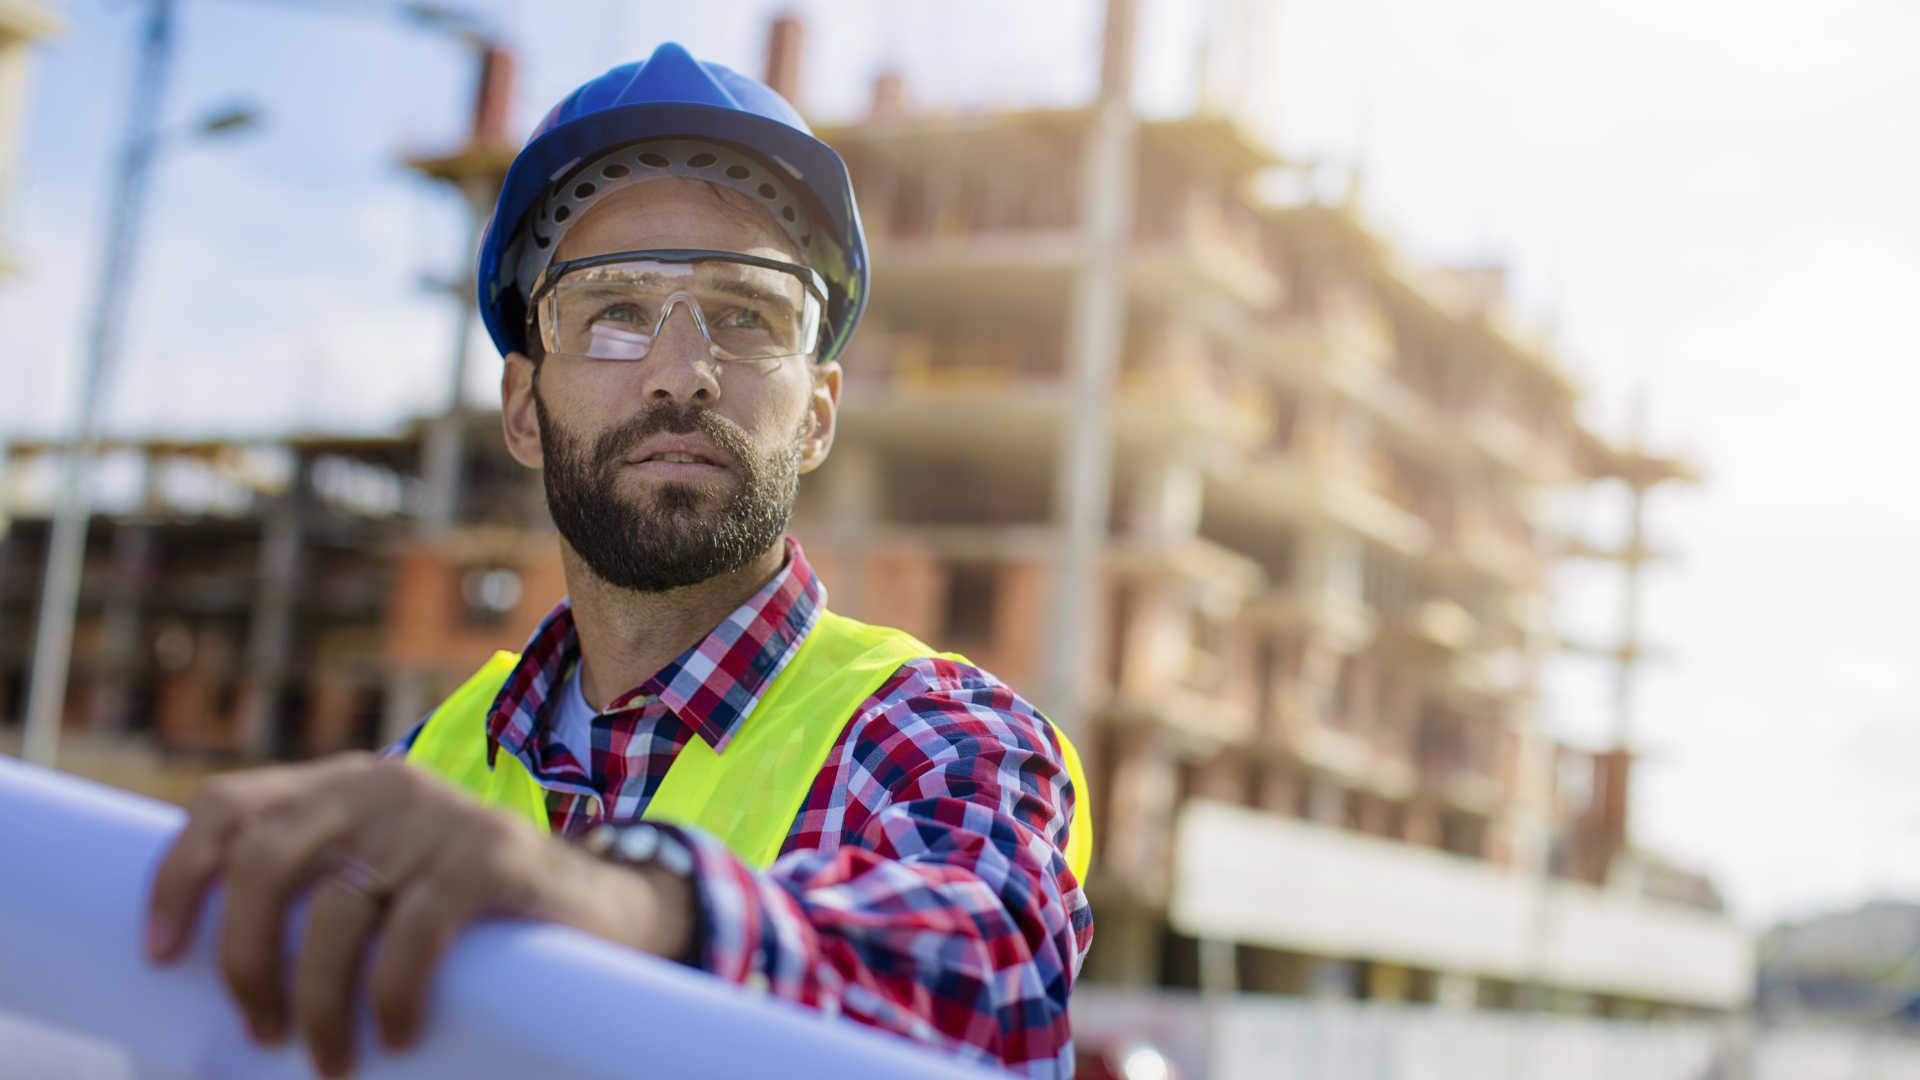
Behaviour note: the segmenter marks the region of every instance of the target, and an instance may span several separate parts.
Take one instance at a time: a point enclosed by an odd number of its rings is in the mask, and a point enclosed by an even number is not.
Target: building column
[[[837,447],[824,476],[827,500],[827,538],[846,571],[833,584],[834,610],[859,618],[864,612],[865,561],[870,551],[875,524],[880,518],[885,483],[878,456],[870,445],[845,445]]]
[[[1341,828],[1346,828],[1346,790],[1337,782],[1324,774],[1314,773],[1308,779],[1308,818],[1315,822]]]
[[[1159,460],[1143,464],[1140,474],[1134,478],[1129,493],[1125,526],[1130,537],[1150,543],[1169,544],[1191,539],[1198,534],[1202,508],[1204,484],[1200,471],[1194,464],[1170,455]]]
[[[1210,937],[1201,937],[1197,943],[1198,954],[1199,982],[1202,993],[1209,995],[1230,996],[1238,992],[1238,980],[1236,950],[1234,942]]]
[[[426,676],[419,672],[393,672],[387,676],[384,687],[380,744],[383,748],[404,737],[425,718],[427,709],[434,703],[430,696]]]
[[[1103,798],[1105,835],[1099,864],[1105,873],[1137,893],[1158,899],[1167,892],[1173,820],[1177,809],[1178,785],[1172,750],[1150,733],[1134,731],[1112,732],[1110,783],[1111,791]]]
[[[1107,0],[1101,89],[1083,150],[1081,181],[1085,199],[1082,223],[1083,256],[1075,274],[1065,342],[1067,388],[1073,407],[1062,430],[1060,462],[1056,476],[1055,519],[1061,536],[1054,575],[1047,663],[1037,705],[1070,734],[1081,731],[1100,615],[1100,563],[1107,536],[1113,451],[1113,403],[1117,370],[1125,342],[1126,302],[1125,262],[1133,213],[1137,122],[1131,105],[1136,0]]]
[[[105,597],[99,674],[89,704],[89,728],[103,734],[115,734],[127,729],[132,686],[147,675],[147,658],[141,646],[147,588],[154,575],[154,536],[152,526],[136,520],[117,523],[112,533],[110,577],[113,585]]]
[[[287,492],[273,503],[265,520],[259,554],[256,590],[249,626],[241,691],[235,726],[237,749],[244,759],[265,759],[286,748],[276,746],[275,729],[286,720],[278,716],[281,696],[289,674],[292,628],[298,602],[304,551],[303,518],[310,463],[305,458],[298,460]]]
[[[1307,997],[1316,1000],[1350,1000],[1358,997],[1361,984],[1361,973],[1359,964],[1353,961],[1327,958],[1316,958],[1310,962],[1307,983]]]
[[[1461,972],[1437,972],[1434,985],[1434,1002],[1437,1007],[1445,1009],[1469,1010],[1477,1006],[1477,980],[1472,974]]]

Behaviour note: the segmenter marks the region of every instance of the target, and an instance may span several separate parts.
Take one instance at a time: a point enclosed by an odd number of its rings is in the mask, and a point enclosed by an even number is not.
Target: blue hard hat
[[[500,352],[525,351],[526,299],[503,274],[503,258],[525,218],[555,184],[577,168],[621,146],[645,140],[677,138],[715,142],[738,149],[783,172],[816,203],[817,227],[832,233],[813,247],[831,255],[810,259],[827,283],[826,324],[819,360],[830,361],[842,352],[865,306],[870,278],[865,241],[847,168],[838,154],[815,136],[793,106],[768,86],[719,64],[696,60],[680,44],[661,44],[647,60],[620,65],[577,88],[550,111],[512,163],[480,244],[477,279],[479,306],[487,330]]]

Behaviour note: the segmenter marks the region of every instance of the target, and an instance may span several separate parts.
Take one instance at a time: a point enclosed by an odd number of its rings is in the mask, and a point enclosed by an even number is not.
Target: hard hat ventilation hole
[[[814,232],[824,224],[814,219],[780,170],[799,176],[791,164],[776,157],[767,160],[692,139],[653,140],[643,147],[631,144],[583,163],[577,158],[551,175],[552,187],[523,222],[521,238],[505,253],[513,267],[501,273],[523,296],[533,289],[552,258],[567,228],[597,201],[625,187],[663,176],[699,179],[762,200],[782,233],[808,257],[834,257],[831,232],[822,234],[820,250],[816,250]]]

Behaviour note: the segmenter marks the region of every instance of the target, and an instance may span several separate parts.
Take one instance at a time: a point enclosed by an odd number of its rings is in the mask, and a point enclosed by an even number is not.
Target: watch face
[[[691,878],[694,871],[694,860],[692,852],[673,835],[656,831],[660,841],[657,857],[659,864],[672,873],[683,878]]]
[[[657,865],[680,877],[690,877],[694,870],[694,855],[676,836],[652,824],[640,823],[622,827],[599,825],[584,838],[585,847],[596,854],[636,866]]]
[[[622,831],[617,844],[618,853],[625,860],[637,863],[645,863],[654,861],[658,854],[660,846],[660,831],[650,826],[641,825],[630,827]]]

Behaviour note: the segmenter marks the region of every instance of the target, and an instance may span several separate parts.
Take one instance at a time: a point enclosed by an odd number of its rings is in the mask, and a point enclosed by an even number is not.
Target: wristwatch
[[[650,823],[641,822],[625,825],[600,824],[587,831],[578,841],[588,853],[605,861],[630,869],[664,871],[693,888],[695,900],[686,953],[668,958],[690,967],[700,967],[701,942],[705,940],[705,914],[698,900],[699,891],[694,880],[695,860],[692,850],[671,830]]]
[[[692,880],[695,865],[692,851],[672,832],[650,823],[641,822],[627,825],[600,824],[590,829],[581,839],[582,846],[597,857],[636,869],[658,867],[684,880]]]

